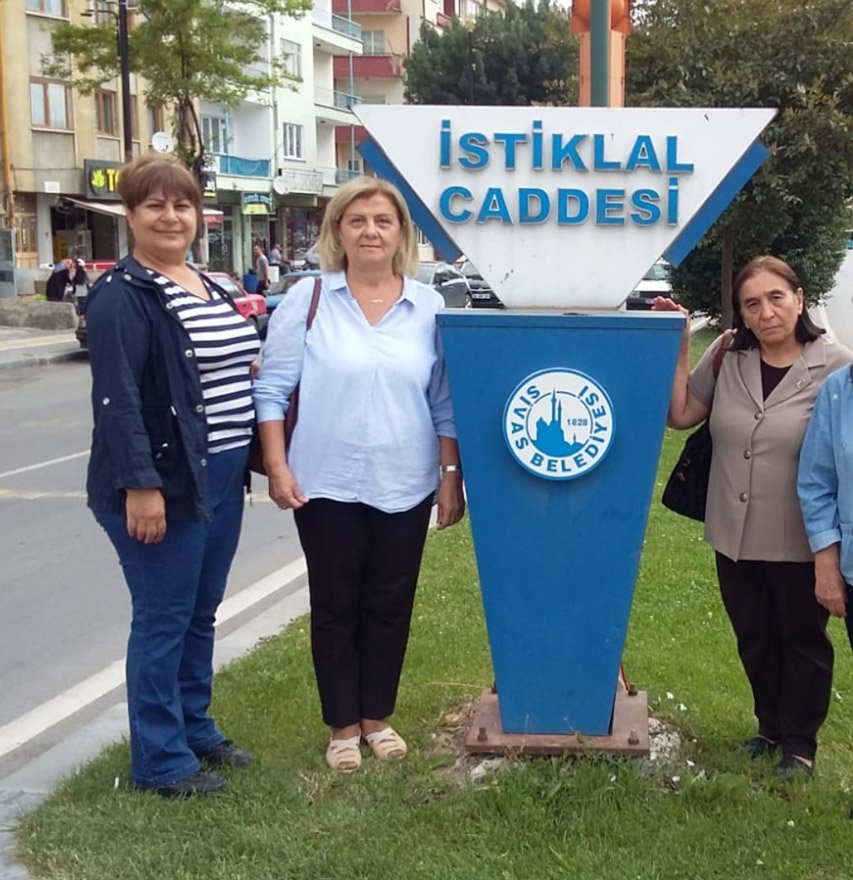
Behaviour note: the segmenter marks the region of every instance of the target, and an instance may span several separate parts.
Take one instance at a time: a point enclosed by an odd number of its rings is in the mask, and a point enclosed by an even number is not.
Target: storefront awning
[[[86,210],[118,217],[125,217],[125,212],[124,205],[120,202],[108,202],[79,199],[65,196],[65,201],[72,203]],[[220,226],[223,220],[223,211],[205,207],[203,210],[203,216],[205,223],[209,226]]]

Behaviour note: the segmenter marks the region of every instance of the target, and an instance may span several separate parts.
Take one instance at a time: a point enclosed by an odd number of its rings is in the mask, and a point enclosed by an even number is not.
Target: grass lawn
[[[221,880],[407,878],[446,880],[578,878],[582,880],[830,880],[853,879],[853,822],[847,817],[853,802],[853,662],[842,625],[831,623],[837,655],[835,697],[822,735],[816,777],[811,783],[785,785],[774,780],[771,762],[747,762],[737,746],[755,732],[748,690],[717,590],[711,549],[702,541],[701,526],[662,509],[657,498],[685,436],[667,431],[624,657],[629,679],[648,692],[651,713],[680,731],[682,747],[676,754],[653,761],[609,758],[514,759],[473,782],[469,772],[479,761],[459,757],[457,745],[463,708],[492,678],[470,536],[466,525],[429,537],[395,724],[412,746],[406,761],[386,767],[367,757],[360,773],[343,778],[327,770],[322,756],[327,734],[320,720],[304,618],[217,676],[215,713],[228,734],[259,757],[249,771],[230,771],[230,792],[212,799],[169,801],[128,790],[128,747],[114,746],[64,784],[20,828],[18,854],[36,877],[88,880]],[[713,338],[705,332],[693,342],[698,349]]]

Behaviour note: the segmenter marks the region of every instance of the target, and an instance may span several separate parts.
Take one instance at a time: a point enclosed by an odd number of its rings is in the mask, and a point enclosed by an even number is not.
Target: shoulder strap
[[[716,380],[719,375],[724,357],[728,350],[731,343],[728,338],[728,330],[723,335],[722,341],[714,355],[712,362],[713,374]]]
[[[306,321],[306,331],[311,328],[316,314],[320,298],[322,286],[322,277],[318,275],[315,280],[312,296],[310,303]]]

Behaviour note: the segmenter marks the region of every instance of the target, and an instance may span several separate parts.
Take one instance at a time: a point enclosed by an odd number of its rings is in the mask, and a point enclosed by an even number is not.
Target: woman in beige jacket
[[[693,371],[689,370],[689,326],[685,331],[676,371],[668,419],[670,427],[689,429],[710,416],[713,451],[706,511],[705,537],[716,552],[716,564],[722,599],[736,635],[740,657],[752,689],[758,731],[745,745],[752,759],[782,751],[776,773],[785,779],[813,774],[817,731],[826,717],[830,696],[834,652],[826,634],[827,612],[815,601],[813,563],[798,502],[796,480],[800,447],[819,386],[830,372],[853,361],[853,351],[827,341],[805,310],[802,284],[792,268],[778,258],[763,255],[750,261],[733,282],[733,330],[713,342]],[[655,309],[687,311],[669,299],[657,298]],[[727,346],[717,378],[714,374],[713,358],[720,345]]]

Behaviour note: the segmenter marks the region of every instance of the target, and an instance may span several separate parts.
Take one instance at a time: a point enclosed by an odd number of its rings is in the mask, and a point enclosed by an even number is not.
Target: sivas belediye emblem
[[[522,467],[539,477],[555,480],[566,480],[580,477],[598,465],[610,450],[614,432],[614,421],[612,404],[604,388],[588,375],[568,368],[550,368],[533,373],[520,382],[509,398],[504,411],[504,435],[510,452]]]

